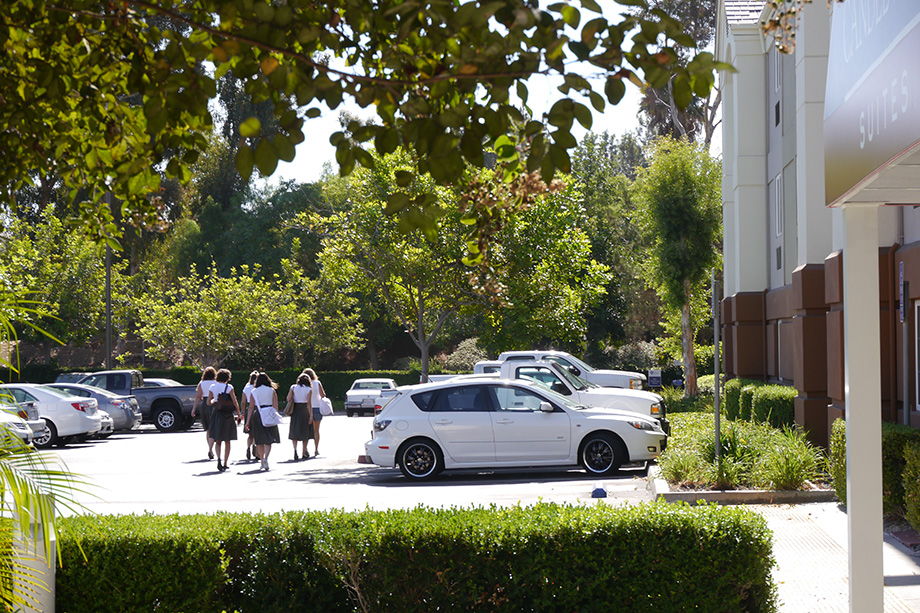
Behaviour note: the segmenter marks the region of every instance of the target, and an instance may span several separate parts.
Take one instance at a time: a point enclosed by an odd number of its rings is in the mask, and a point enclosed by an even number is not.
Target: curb
[[[758,490],[716,490],[672,491],[666,481],[659,476],[661,470],[657,465],[649,466],[647,481],[647,488],[654,499],[669,502],[682,502],[695,503],[700,501],[713,502],[724,505],[759,504],[794,504],[824,502],[832,502],[837,500],[835,490],[786,490],[780,491]]]

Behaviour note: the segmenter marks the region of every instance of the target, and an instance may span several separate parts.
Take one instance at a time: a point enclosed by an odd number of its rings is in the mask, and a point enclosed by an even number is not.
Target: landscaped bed
[[[779,429],[764,423],[721,418],[721,462],[715,462],[714,413],[690,412],[669,415],[672,430],[667,449],[659,460],[661,475],[672,487],[700,489],[742,489],[797,490],[827,488],[828,476],[826,455],[822,450],[811,445],[802,431],[787,427]]]

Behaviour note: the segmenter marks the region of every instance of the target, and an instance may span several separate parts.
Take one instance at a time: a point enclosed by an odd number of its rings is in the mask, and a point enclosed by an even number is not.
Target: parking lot
[[[322,421],[320,457],[294,463],[286,424],[280,425],[282,444],[274,446],[270,459],[270,472],[260,472],[258,461],[246,461],[244,433],[232,446],[228,472],[217,472],[216,460],[208,460],[204,433],[198,425],[188,432],[162,433],[147,425],[128,433],[117,433],[107,440],[90,441],[44,452],[56,456],[73,472],[82,475],[90,485],[94,496],[80,495],[80,500],[94,512],[109,514],[143,513],[274,512],[283,510],[343,508],[347,510],[365,509],[408,508],[419,506],[451,506],[532,504],[540,501],[575,504],[594,504],[591,493],[597,483],[579,470],[460,471],[444,473],[433,481],[420,484],[408,482],[397,468],[389,469],[356,463],[372,428],[372,417],[349,417],[334,415]],[[645,468],[626,468],[616,475],[603,481],[610,504],[632,504],[651,499],[646,491]]]

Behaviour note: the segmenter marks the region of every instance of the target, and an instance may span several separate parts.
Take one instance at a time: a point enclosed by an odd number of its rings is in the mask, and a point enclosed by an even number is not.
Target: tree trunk
[[[369,354],[370,370],[379,370],[379,358],[377,348],[372,335],[369,335],[367,339],[367,349]]]
[[[693,331],[691,323],[689,298],[681,308],[682,352],[682,357],[684,376],[685,397],[696,396],[698,392],[697,385],[697,373],[694,352]]]

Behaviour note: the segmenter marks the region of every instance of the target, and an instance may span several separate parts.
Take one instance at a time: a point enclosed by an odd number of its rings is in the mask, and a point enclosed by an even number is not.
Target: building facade
[[[857,288],[878,296],[880,359],[878,363],[882,420],[920,426],[920,207],[920,62],[920,3],[903,0],[847,0],[829,9],[822,1],[802,6],[794,53],[779,53],[759,24],[769,17],[769,3],[746,0],[722,0],[717,21],[716,51],[718,59],[732,64],[737,71],[722,73],[723,149],[724,298],[722,304],[724,370],[727,376],[768,380],[796,387],[796,420],[816,443],[827,445],[831,421],[845,414],[844,261],[846,231],[842,206],[877,206],[878,287]]]

